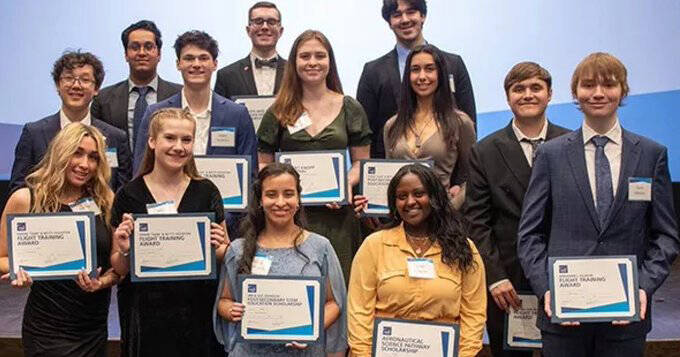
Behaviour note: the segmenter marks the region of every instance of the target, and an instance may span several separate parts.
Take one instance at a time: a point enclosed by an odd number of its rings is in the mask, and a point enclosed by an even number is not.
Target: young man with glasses
[[[249,55],[219,70],[215,85],[215,92],[227,98],[246,95],[275,95],[278,91],[286,61],[276,52],[276,45],[284,30],[281,24],[281,15],[275,4],[265,1],[255,3],[248,11],[248,25],[246,31],[252,42],[252,49]]]
[[[23,127],[22,133],[15,149],[15,155],[10,182],[10,192],[22,186],[25,178],[40,161],[46,152],[50,142],[61,129],[72,122],[79,122],[93,126],[99,129],[106,138],[108,149],[106,158],[101,158],[102,162],[108,162],[112,170],[111,186],[114,191],[129,181],[131,177],[131,156],[125,133],[121,130],[102,121],[90,115],[89,107],[92,99],[97,93],[104,79],[104,70],[101,61],[95,56],[88,52],[66,52],[54,63],[52,74],[53,79],[62,102],[59,112],[34,122],[28,123]]]
[[[91,108],[92,115],[104,121],[121,129],[128,134],[128,140],[131,151],[134,146],[135,131],[139,124],[147,106],[163,100],[181,91],[181,85],[163,80],[157,75],[157,67],[161,57],[162,40],[160,31],[152,21],[142,20],[129,26],[120,34],[125,53],[125,59],[129,66],[129,78],[102,89],[94,99]]]

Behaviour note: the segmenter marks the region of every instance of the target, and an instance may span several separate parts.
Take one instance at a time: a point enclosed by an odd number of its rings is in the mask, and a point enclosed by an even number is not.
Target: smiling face
[[[162,118],[161,129],[157,135],[148,139],[149,148],[154,151],[154,167],[161,166],[171,171],[182,170],[192,156],[193,152],[194,130],[195,130],[194,123],[190,120],[175,118]]]
[[[403,0],[399,0],[397,9],[390,15],[389,20],[390,27],[394,33],[398,41],[408,47],[414,44],[418,44],[423,42],[422,28],[426,18],[420,11]]]
[[[526,120],[539,119],[543,117],[548,104],[551,99],[552,92],[545,81],[536,76],[525,80],[514,83],[508,90],[507,95],[507,101],[514,115],[517,120]]]
[[[75,187],[82,187],[96,174],[97,166],[100,161],[97,145],[94,139],[88,136],[82,137],[82,139],[76,151],[69,160],[66,172],[66,181],[71,185]]]
[[[396,192],[395,203],[397,211],[399,215],[405,223],[418,230],[425,229],[427,220],[431,212],[430,198],[429,194],[418,176],[412,173],[408,173],[402,177],[396,188]]]
[[[586,116],[586,120],[593,121],[611,121],[616,115],[617,110],[621,102],[623,94],[622,86],[620,82],[612,76],[608,78],[596,77],[592,76],[584,76],[579,79],[576,89],[576,98],[579,104],[580,108]]]
[[[92,99],[98,92],[96,88],[94,72],[92,65],[87,64],[72,70],[68,69],[64,69],[57,84],[58,93],[62,101],[62,107],[71,112],[79,112],[87,109]]]
[[[413,55],[410,66],[410,78],[411,86],[416,95],[422,98],[432,96],[435,92],[438,86],[438,71],[433,57],[431,54],[424,52]]]
[[[303,83],[311,84],[325,81],[329,71],[329,66],[330,62],[329,58],[329,54],[327,50],[319,40],[315,39],[311,39],[302,43],[298,48],[296,59],[296,71],[298,76]]]
[[[185,46],[181,49],[180,56],[177,62],[177,69],[181,72],[185,86],[201,87],[208,86],[209,88],[212,74],[217,69],[217,62],[208,51],[191,44]]]
[[[294,223],[294,216],[298,210],[300,205],[300,199],[296,180],[294,176],[288,173],[283,173],[276,176],[270,176],[264,179],[262,183],[262,193],[261,202],[265,215],[267,225],[287,226]]]
[[[128,44],[125,53],[125,59],[129,66],[130,72],[137,73],[155,73],[156,69],[161,57],[161,53],[155,42],[155,35],[150,31],[142,29],[138,29],[129,33],[128,38]]]
[[[253,47],[266,51],[275,48],[277,43],[283,32],[283,27],[281,27],[279,12],[276,9],[272,8],[259,7],[252,10],[250,15],[249,24],[246,28],[246,31],[252,42]]]

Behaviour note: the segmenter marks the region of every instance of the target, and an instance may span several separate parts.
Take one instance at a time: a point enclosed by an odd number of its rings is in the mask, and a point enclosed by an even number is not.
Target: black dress
[[[212,310],[217,291],[217,280],[200,280],[132,283],[128,275],[118,287],[118,299],[121,328],[122,352],[124,356],[224,356],[223,348],[216,339],[212,325]],[[191,180],[178,206],[178,213],[203,212],[214,212],[217,223],[224,221],[224,214],[221,196],[217,187],[211,181],[207,180]],[[146,205],[155,202],[142,177],[137,177],[116,193],[112,211],[112,226],[116,227],[121,223],[123,213],[147,214]]]
[[[103,289],[93,293],[83,291],[74,280],[55,280],[51,281],[34,281],[25,306],[22,327],[22,340],[25,356],[105,356],[108,336],[107,322],[111,288]],[[110,268],[110,244],[111,231],[100,216],[96,215],[96,243],[97,263],[102,269],[102,273]],[[70,206],[62,205],[59,212],[71,212]]]

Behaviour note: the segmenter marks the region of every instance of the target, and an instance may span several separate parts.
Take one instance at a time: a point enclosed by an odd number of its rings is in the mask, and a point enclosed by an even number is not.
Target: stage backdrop
[[[595,51],[607,51],[619,57],[628,67],[631,93],[619,115],[624,127],[650,137],[668,146],[671,171],[674,181],[680,181],[680,142],[675,137],[680,131],[680,68],[678,61],[680,54],[680,2],[675,0],[640,1],[636,0],[564,1],[524,0],[510,2],[499,0],[431,0],[424,32],[428,41],[448,51],[460,54],[465,60],[474,88],[477,105],[480,138],[505,125],[510,118],[502,86],[503,78],[512,65],[522,60],[534,60],[550,70],[554,79],[553,104],[549,110],[550,119],[564,126],[574,129],[580,125],[581,115],[573,104],[569,88],[571,74],[576,64],[586,55]],[[119,36],[122,29],[140,19],[153,19],[163,32],[164,44],[159,72],[164,78],[180,82],[172,44],[179,33],[192,29],[205,30],[218,40],[221,51],[218,59],[220,67],[244,57],[251,47],[246,35],[247,10],[255,1],[124,1],[108,2],[77,0],[39,1],[9,0],[0,2],[0,69],[3,91],[0,101],[0,179],[7,179],[12,164],[14,147],[23,124],[56,112],[60,104],[49,72],[54,61],[65,49],[82,49],[97,54],[104,62],[107,73],[104,86],[124,79],[128,73]],[[380,15],[381,0],[324,0],[320,1],[282,0],[276,1],[283,15],[284,33],[277,49],[285,57],[295,37],[305,29],[318,29],[326,34],[334,47],[345,92],[354,96],[363,64],[393,49],[395,38]]]

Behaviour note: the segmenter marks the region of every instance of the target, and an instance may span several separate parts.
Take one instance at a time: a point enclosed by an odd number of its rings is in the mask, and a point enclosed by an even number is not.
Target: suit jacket
[[[10,192],[24,184],[25,177],[30,174],[46,153],[50,142],[61,129],[60,114],[57,113],[37,121],[25,124],[15,150],[15,155],[10,182]],[[121,130],[91,116],[91,125],[100,130],[106,139],[108,148],[116,148],[118,161],[118,167],[111,170],[111,179],[110,186],[114,192],[130,180],[132,173],[132,158],[126,134]]]
[[[212,102],[210,127],[234,127],[236,130],[235,147],[212,147],[209,133],[206,154],[209,155],[250,155],[253,171],[257,173],[257,140],[254,128],[253,122],[245,106],[237,104],[213,92]],[[133,164],[135,175],[139,168],[147,143],[149,123],[149,119],[152,113],[161,108],[181,108],[181,92],[171,97],[148,107],[140,124],[135,147]]]
[[[637,255],[639,287],[647,293],[648,307],[646,319],[623,327],[613,327],[609,324],[602,324],[602,331],[618,338],[643,337],[651,328],[651,313],[649,309],[653,294],[666,278],[680,246],[672,199],[672,191],[668,168],[667,149],[653,141],[622,129],[622,145],[621,168],[616,195],[604,224],[600,226],[592,195],[586,167],[582,130],[580,129],[539,146],[525,198],[518,232],[518,253],[522,267],[535,293],[541,300],[548,289],[548,257],[607,255]],[[650,202],[628,200],[628,180],[632,177],[652,177],[652,198]],[[565,327],[550,323],[543,310],[539,309],[538,326],[543,330],[559,334],[576,334],[581,329]]]
[[[128,118],[129,84],[127,79],[122,81],[108,87],[101,89],[98,95],[94,97],[91,107],[91,112],[93,117],[101,118],[101,120],[123,130],[127,136],[129,132],[128,127]],[[182,85],[166,81],[158,77],[157,103],[171,96],[180,92]]]
[[[359,82],[357,92],[357,99],[363,106],[368,118],[373,134],[371,146],[371,158],[385,158],[385,152],[383,138],[383,129],[385,122],[397,112],[401,86],[401,78],[399,72],[397,53],[396,48],[383,56],[365,64]],[[454,100],[456,107],[469,115],[472,120],[476,123],[476,111],[473,90],[465,64],[460,56],[452,53],[441,51],[446,64],[448,73],[453,74],[455,87]]]
[[[469,234],[483,257],[486,269],[486,281],[489,286],[503,279],[509,279],[517,291],[531,289],[520,266],[517,254],[517,231],[524,197],[532,170],[513,130],[512,123],[491,134],[474,145],[471,151],[469,176],[466,188],[466,197],[465,214],[471,224]],[[569,132],[569,130],[548,122],[546,141]]]
[[[252,95],[258,95],[250,58],[250,54],[244,58],[220,69],[217,74],[214,91],[223,97],[231,99],[235,96]],[[280,56],[278,57],[275,80],[274,93],[276,94],[279,90],[285,66],[287,61]]]

